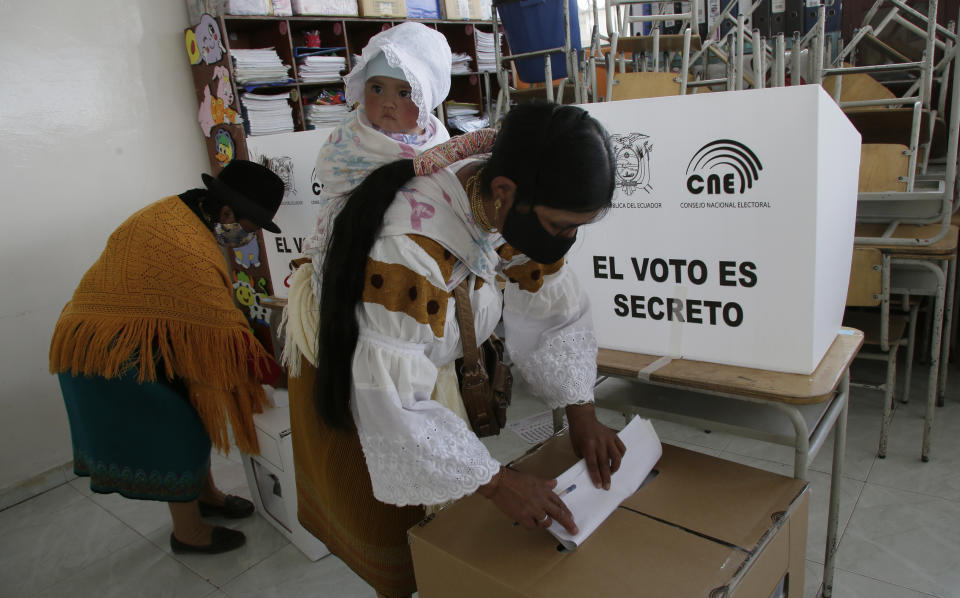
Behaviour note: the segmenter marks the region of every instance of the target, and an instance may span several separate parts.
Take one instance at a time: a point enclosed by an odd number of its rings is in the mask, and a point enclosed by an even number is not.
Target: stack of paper
[[[461,102],[447,101],[444,105],[448,118],[469,115],[476,115],[480,112],[478,104]]]
[[[466,133],[474,131],[479,129],[486,128],[490,126],[489,118],[484,115],[466,115],[449,118],[447,122],[449,128]]]
[[[480,107],[476,104],[449,101],[444,104],[447,118],[447,123],[450,128],[465,132],[469,132],[489,126],[489,118],[485,116],[480,115]]]
[[[347,115],[349,111],[348,106],[344,104],[334,105],[309,104],[304,107],[305,117],[309,125],[315,128],[339,124]]]
[[[234,63],[234,70],[237,83],[242,85],[285,82],[291,81],[289,74],[290,67],[283,64],[279,56],[273,48],[264,49],[237,49],[229,51]]]
[[[496,71],[494,40],[494,34],[481,31],[474,29],[475,33],[477,53],[477,69],[479,72]],[[497,43],[501,42],[502,33],[497,35]]]
[[[343,90],[322,89],[317,95],[309,100],[303,107],[308,129],[326,127],[337,124],[346,117],[349,110],[345,102],[345,95]]]
[[[294,128],[292,109],[289,103],[290,96],[289,92],[273,95],[258,94],[246,92],[240,94],[240,100],[244,110],[249,129],[249,135],[253,136],[287,132],[292,132]]]
[[[452,55],[451,74],[464,74],[470,72],[470,63],[471,59],[468,54],[455,52]]]
[[[304,83],[316,83],[339,82],[341,78],[340,72],[346,69],[346,59],[340,56],[324,55],[311,55],[302,57],[298,63],[298,70],[300,81]]]

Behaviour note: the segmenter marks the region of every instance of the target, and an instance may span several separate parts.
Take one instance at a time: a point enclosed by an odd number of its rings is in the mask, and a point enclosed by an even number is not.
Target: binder
[[[805,7],[804,0],[786,0],[784,31],[785,36],[790,37],[795,32],[804,32],[804,28],[803,19]]]
[[[786,34],[785,24],[786,18],[786,6],[787,0],[770,0],[770,38],[779,34]]]
[[[840,32],[842,25],[842,5],[841,0],[823,0],[823,4],[825,8],[825,32],[829,33]],[[819,0],[806,0],[806,5],[804,17],[804,33],[815,27],[817,20],[817,10],[820,4]]]
[[[816,26],[818,9],[820,5],[820,0],[803,0],[804,2],[803,28],[802,33],[805,34]]]
[[[722,9],[720,0],[707,0],[702,12],[705,17],[706,21],[704,25],[701,29],[701,39],[705,41],[706,39],[706,35],[714,25]],[[720,31],[718,30],[713,39],[720,39]]]
[[[772,0],[762,0],[752,14],[752,28],[759,31],[760,35],[765,38],[769,38],[771,33],[771,10]]]
[[[709,9],[709,1],[699,1],[698,6],[697,22],[693,32],[694,35],[699,35],[701,39],[705,41],[709,28],[710,19],[708,15]]]
[[[734,7],[730,10],[729,15],[735,20],[739,14],[739,0],[720,0],[720,5],[721,13],[729,4],[733,3]],[[721,37],[726,36],[730,30],[734,27],[732,22],[727,18],[721,26],[720,31]]]
[[[679,20],[669,20],[661,22],[661,32],[664,34],[676,34],[681,33],[681,24]],[[672,7],[669,3],[659,5],[659,14],[679,14],[683,12],[683,2],[677,1],[672,3]]]
[[[630,36],[642,36],[649,35],[652,27],[650,22],[635,22],[630,24]],[[651,8],[651,4],[645,4],[639,5],[635,4],[629,6],[629,14],[632,16],[648,16],[652,14]]]
[[[826,8],[825,23],[825,31],[828,33],[832,33],[841,31],[842,23],[842,4],[841,0],[824,0],[824,4]]]

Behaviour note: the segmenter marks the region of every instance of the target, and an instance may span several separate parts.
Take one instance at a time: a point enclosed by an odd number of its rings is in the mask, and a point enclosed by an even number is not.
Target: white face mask
[[[214,233],[218,244],[230,247],[237,247],[245,245],[252,241],[255,237],[255,233],[247,231],[238,223],[227,223],[229,224],[216,223],[214,229]]]

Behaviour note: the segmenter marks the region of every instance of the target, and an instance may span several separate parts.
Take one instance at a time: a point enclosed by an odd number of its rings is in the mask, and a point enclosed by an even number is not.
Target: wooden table
[[[809,375],[794,374],[604,349],[599,351],[598,368],[602,380],[609,376],[629,378],[643,382],[642,389],[628,396],[610,397],[596,400],[598,406],[628,413],[633,413],[791,446],[795,449],[794,478],[806,479],[809,464],[819,451],[831,430],[835,430],[822,596],[831,596],[837,541],[839,490],[846,439],[846,427],[849,396],[849,367],[863,343],[863,332],[843,327],[813,373]]]

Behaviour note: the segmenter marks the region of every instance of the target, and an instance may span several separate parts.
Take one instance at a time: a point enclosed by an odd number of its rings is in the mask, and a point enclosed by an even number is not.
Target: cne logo
[[[688,164],[686,171],[687,176],[686,185],[689,192],[695,195],[705,193],[709,195],[744,193],[759,177],[759,173],[763,168],[755,153],[743,143],[729,139],[719,139],[706,144],[697,151]]]

